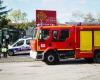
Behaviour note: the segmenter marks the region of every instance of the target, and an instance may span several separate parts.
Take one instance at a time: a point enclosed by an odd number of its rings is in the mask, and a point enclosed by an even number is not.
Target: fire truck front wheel
[[[48,52],[50,53],[45,54],[44,61],[46,64],[51,65],[57,64],[59,62],[58,57],[58,55],[53,52]]]
[[[94,62],[99,63],[100,63],[100,51],[96,52],[96,53],[94,57]]]

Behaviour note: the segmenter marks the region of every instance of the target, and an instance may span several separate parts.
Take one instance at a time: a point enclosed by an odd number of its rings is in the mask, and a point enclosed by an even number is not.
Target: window
[[[30,45],[30,41],[31,39],[27,40],[26,39],[26,44],[29,45]]]
[[[49,38],[50,34],[49,35],[49,30],[42,30],[40,34],[42,40],[45,40]]]
[[[36,39],[37,31],[35,28],[33,31],[33,39]]]
[[[60,35],[59,41],[60,40],[61,41],[65,41],[67,37],[68,39],[69,35],[69,30],[67,29],[65,30],[61,30]]]
[[[2,31],[0,31],[0,36],[2,36]]]
[[[18,42],[13,46],[15,47],[16,46],[20,46],[24,44],[24,40],[22,40]]]
[[[57,41],[58,33],[57,29],[56,31],[55,29],[52,34],[53,37],[52,38],[53,41]]]

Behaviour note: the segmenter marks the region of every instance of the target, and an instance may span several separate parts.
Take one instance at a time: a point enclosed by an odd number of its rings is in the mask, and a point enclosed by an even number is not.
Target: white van
[[[14,44],[10,45],[8,45],[8,54],[9,56],[13,56],[14,54],[18,54],[29,53],[31,49],[30,46],[30,40],[33,38],[21,38],[23,39],[18,39]]]

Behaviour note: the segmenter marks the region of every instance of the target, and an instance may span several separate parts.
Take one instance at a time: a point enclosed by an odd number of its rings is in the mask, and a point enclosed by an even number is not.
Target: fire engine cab
[[[88,61],[94,61],[98,63],[100,63],[100,26],[96,25],[87,25],[75,26],[71,25],[67,25],[65,26],[47,26],[37,27],[34,29],[33,38],[31,41],[31,45],[30,45],[32,50],[30,52],[30,56],[33,58],[38,60],[38,59],[43,61],[48,64],[55,64],[60,61],[63,60],[70,58],[74,58],[76,59],[83,58],[87,60]]]

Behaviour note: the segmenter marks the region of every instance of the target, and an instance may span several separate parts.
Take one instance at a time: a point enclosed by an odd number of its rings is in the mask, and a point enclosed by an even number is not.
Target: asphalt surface
[[[69,60],[65,62],[61,62],[60,64],[56,65],[48,65],[43,62],[39,61],[34,61],[30,59],[28,55],[26,57],[25,55],[23,56],[14,56],[14,57],[13,61],[14,59],[15,61],[1,62],[0,65],[0,80],[100,80],[100,64],[91,63],[91,64],[86,63],[84,60]],[[18,59],[18,57],[19,57],[22,59],[19,61],[17,61],[15,60]],[[28,62],[20,61],[23,60],[24,59],[27,61],[28,58]],[[10,56],[9,58],[11,58]],[[16,57],[17,57],[17,58],[14,58]]]
[[[34,59],[30,58],[29,54],[20,54],[12,56],[7,56],[7,58],[4,58],[2,54],[2,57],[0,59],[0,63],[4,63],[15,62],[33,62],[33,60]]]

